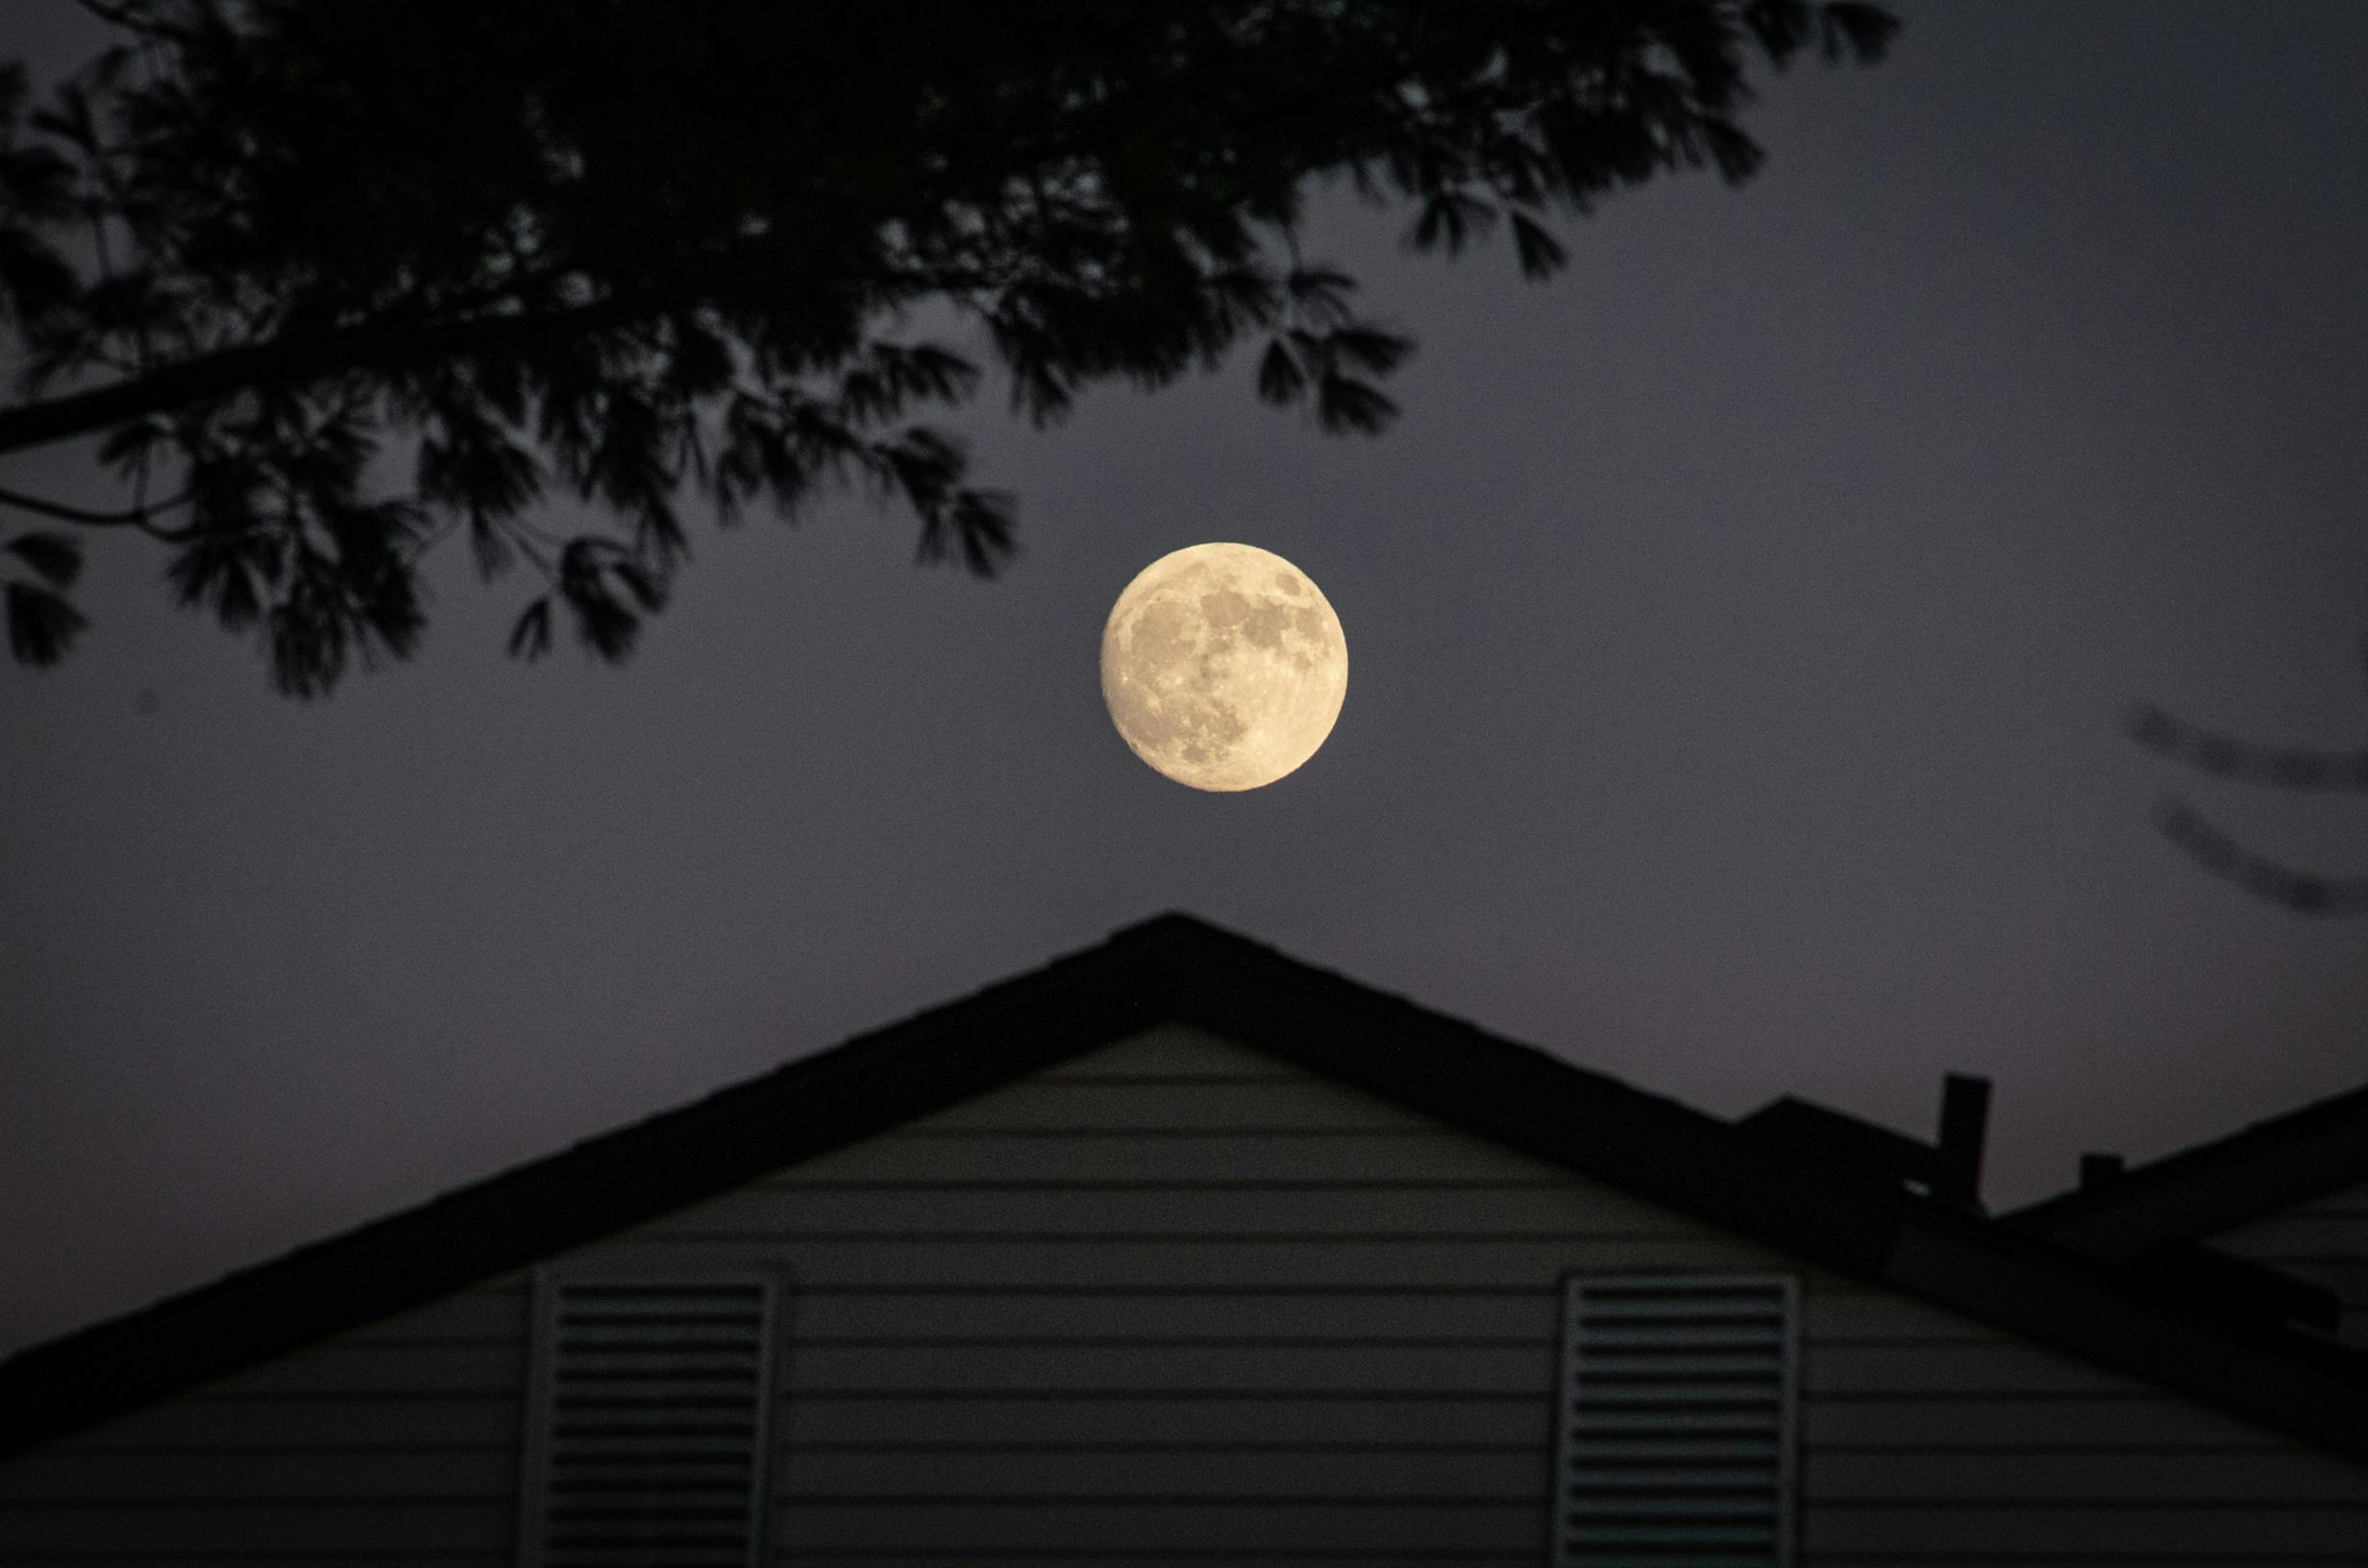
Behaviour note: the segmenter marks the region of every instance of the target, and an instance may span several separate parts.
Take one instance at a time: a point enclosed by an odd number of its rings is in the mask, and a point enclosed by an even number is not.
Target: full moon
[[[1235,543],[1207,543],[1179,550],[1149,564],[1122,593],[1107,619],[1099,664],[1105,702],[1120,735],[1144,762],[1171,779],[1203,791],[1242,791],[1269,785],[1302,766],[1328,738],[1344,702],[1347,670],[1345,642],[1338,618],[1318,587],[1287,560],[1262,549]]]

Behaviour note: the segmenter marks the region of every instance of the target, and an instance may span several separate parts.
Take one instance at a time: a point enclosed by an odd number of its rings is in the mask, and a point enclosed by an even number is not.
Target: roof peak
[[[0,1361],[0,1453],[4,1455],[596,1239],[1048,1067],[1162,1021],[1183,1021],[1839,1272],[1895,1288],[2186,1391],[2345,1451],[2368,1456],[2356,1403],[2368,1395],[2368,1361],[2274,1329],[2208,1324],[2113,1272],[1953,1209],[1829,1171],[1724,1120],[1311,965],[1190,915],[1172,911],[1116,931],[1104,943],[398,1213]]]

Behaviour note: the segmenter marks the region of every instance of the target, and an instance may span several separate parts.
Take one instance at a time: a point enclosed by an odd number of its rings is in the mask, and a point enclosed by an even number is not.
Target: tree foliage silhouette
[[[1356,309],[1354,280],[1299,250],[1301,200],[1325,176],[1410,212],[1412,244],[1454,255],[1502,222],[1522,273],[1544,278],[1566,259],[1542,220],[1675,169],[1746,179],[1763,156],[1737,122],[1752,69],[1814,49],[1831,61],[1879,59],[1895,22],[1852,0],[882,0],[834,7],[741,0],[82,0],[121,40],[36,108],[19,68],[0,77],[0,311],[21,361],[23,401],[0,409],[0,454],[87,436],[125,490],[120,510],[95,511],[0,487],[0,505],[47,522],[6,540],[9,641],[19,660],[52,663],[86,626],[71,600],[82,529],[133,529],[163,544],[176,598],[264,641],[284,691],[323,694],[355,663],[410,652],[425,625],[417,562],[440,539],[463,533],[488,579],[523,562],[542,582],[508,639],[518,655],[546,652],[559,613],[592,650],[621,659],[685,556],[684,498],[703,497],[728,524],[758,503],[791,516],[825,483],[858,483],[918,514],[919,554],[992,575],[1013,549],[1011,500],[970,483],[962,446],[917,417],[971,399],[985,368],[942,343],[905,336],[918,307],[948,308],[975,328],[1018,411],[1047,422],[1094,381],[1156,386],[1248,345],[1262,400],[1307,408],[1326,430],[1377,431],[1394,411],[1378,385],[1411,345]],[[572,495],[599,527],[555,531],[553,501]]]

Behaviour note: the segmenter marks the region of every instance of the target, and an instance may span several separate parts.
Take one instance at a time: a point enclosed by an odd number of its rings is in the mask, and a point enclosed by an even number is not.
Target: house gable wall
[[[1175,1561],[1181,1552],[1214,1560],[1544,1563],[1561,1277],[1577,1269],[1786,1270],[1802,1278],[1802,1562],[1962,1564],[2178,1557],[2182,1562],[2356,1561],[2368,1531],[2368,1471],[2176,1396],[1785,1255],[1194,1029],[1165,1025],[563,1257],[570,1269],[765,1264],[788,1274],[772,1513],[780,1562]],[[0,1562],[302,1560],[506,1563],[514,1554],[530,1282],[521,1272],[284,1358],[0,1464]]]

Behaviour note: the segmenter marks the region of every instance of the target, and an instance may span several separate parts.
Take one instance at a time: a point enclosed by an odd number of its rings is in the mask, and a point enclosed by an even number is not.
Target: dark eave
[[[2100,1257],[2124,1260],[2170,1242],[2199,1239],[2255,1218],[2301,1204],[2329,1191],[2368,1178],[2368,1086],[2250,1125],[2231,1135],[2015,1212],[2003,1223]]]
[[[1859,1279],[1897,1288],[2367,1460],[2368,1360],[2268,1325],[2223,1323],[2183,1311],[2132,1276],[1967,1213],[1822,1169],[1715,1118],[1318,968],[1183,916],[1166,916],[1123,931],[1099,946],[650,1119],[0,1362],[0,1455],[12,1453],[640,1223],[1168,1019],[1190,1022]]]

